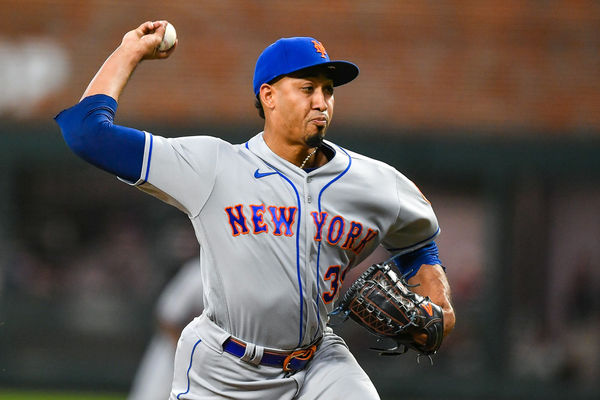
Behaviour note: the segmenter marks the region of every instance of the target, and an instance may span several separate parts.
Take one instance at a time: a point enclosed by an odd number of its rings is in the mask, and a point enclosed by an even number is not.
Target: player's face
[[[277,116],[278,131],[287,136],[288,141],[296,142],[300,141],[310,147],[316,147],[322,142],[332,118],[334,105],[334,94],[333,81],[321,74],[316,76],[300,77],[285,77],[274,83],[275,91],[275,109]]]

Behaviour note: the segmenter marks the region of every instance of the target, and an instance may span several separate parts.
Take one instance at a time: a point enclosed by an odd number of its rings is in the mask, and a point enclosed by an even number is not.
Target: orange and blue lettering
[[[344,232],[344,227],[345,223],[343,218],[340,216],[335,216],[331,221],[328,232],[327,239],[328,243],[332,245],[336,245],[340,240]]]
[[[273,234],[278,236],[282,235],[281,226],[284,225],[285,229],[284,236],[293,236],[292,225],[296,216],[297,207],[281,207],[269,206],[268,208],[271,214],[273,222],[275,229]]]
[[[319,213],[315,212],[311,212],[312,217],[316,227],[316,232],[314,238],[314,240],[318,242],[321,241],[322,237],[322,229],[327,218],[327,213],[325,212],[321,212]]]
[[[362,231],[362,224],[358,223],[359,222],[352,221],[351,224],[347,237],[344,243],[341,247],[345,249],[351,249],[354,244],[355,239],[359,237],[361,235]]]
[[[357,254],[361,252],[365,247],[368,242],[377,236],[377,231],[373,230],[374,229],[369,228],[366,235],[357,246],[353,249],[352,250]]]
[[[264,221],[264,213],[266,209],[264,204],[260,205],[250,205],[252,212],[253,233],[256,234],[264,232],[268,234],[268,227]]]
[[[322,296],[323,302],[327,304],[333,301],[336,296],[340,286],[340,275],[341,265],[331,265],[326,272],[324,276],[324,281],[330,281],[330,289],[328,292],[324,292]]]
[[[224,209],[228,215],[229,221],[232,231],[233,236],[237,236],[241,233],[242,234],[248,234],[249,231],[246,225],[246,221],[241,204],[232,207],[228,207]],[[237,211],[237,215],[234,215],[233,208]]]

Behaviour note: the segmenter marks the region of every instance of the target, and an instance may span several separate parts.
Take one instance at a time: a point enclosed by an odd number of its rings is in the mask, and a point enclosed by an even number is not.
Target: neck
[[[317,157],[316,156],[317,150],[318,152],[318,147],[315,147],[306,157],[303,161],[300,166],[301,169],[305,168],[310,168],[312,163],[313,164],[314,164]]]
[[[314,167],[319,166],[316,160],[320,160],[318,147],[309,147],[305,144],[301,143],[289,143],[279,135],[273,134],[266,129],[263,133],[263,138],[268,147],[277,155],[295,165],[301,168]]]

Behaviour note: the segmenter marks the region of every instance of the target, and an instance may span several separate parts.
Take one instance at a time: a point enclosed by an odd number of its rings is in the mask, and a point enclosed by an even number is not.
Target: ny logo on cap
[[[315,40],[312,40],[312,44],[313,43],[315,48],[318,53],[321,53],[321,57],[324,58],[326,58],[327,53],[323,45],[319,42]]]

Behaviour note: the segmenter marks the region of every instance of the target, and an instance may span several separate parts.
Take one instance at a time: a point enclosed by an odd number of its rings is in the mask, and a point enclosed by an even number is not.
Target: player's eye
[[[305,85],[307,86],[303,86],[302,89],[305,92],[309,93],[313,91],[314,89],[312,85]]]
[[[334,87],[332,86],[328,86],[324,87],[324,92],[329,95],[333,95],[334,91]]]

